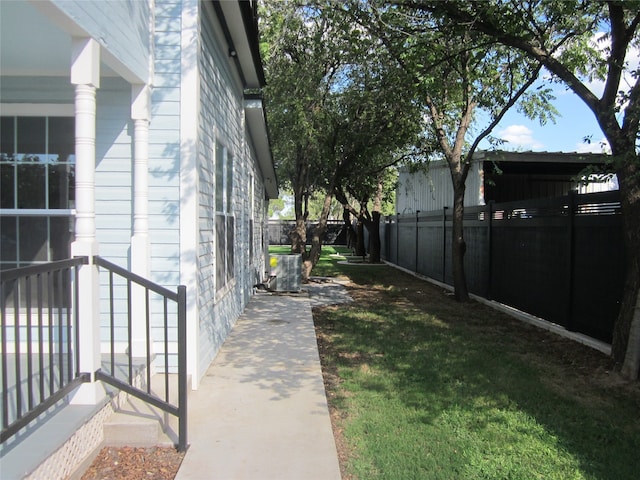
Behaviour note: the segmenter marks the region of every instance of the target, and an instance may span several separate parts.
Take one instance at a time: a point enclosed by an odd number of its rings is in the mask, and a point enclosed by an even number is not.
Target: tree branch
[[[467,155],[467,162],[469,162],[473,154],[482,140],[487,137],[502,119],[507,112],[536,80],[542,67],[542,63],[538,65],[530,77],[518,90],[500,110],[494,119],[490,123],[475,139]]]
[[[575,76],[573,72],[552,56],[552,52],[543,49],[543,39],[536,37],[529,39],[507,32],[494,22],[493,18],[476,16],[460,8],[459,4],[452,2],[439,2],[434,6],[412,1],[406,1],[402,4],[419,10],[430,11],[440,7],[451,19],[461,22],[472,24],[474,29],[496,39],[503,44],[523,51],[545,66],[548,70],[568,85],[575,94],[579,96],[588,107],[597,115],[599,107],[599,100],[591,90]]]

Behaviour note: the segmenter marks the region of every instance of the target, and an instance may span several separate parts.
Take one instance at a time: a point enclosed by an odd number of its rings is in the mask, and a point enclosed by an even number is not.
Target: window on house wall
[[[33,264],[68,258],[73,234],[73,222],[72,211],[75,201],[75,121],[73,117],[42,116],[1,116],[0,124],[0,269],[11,269]]]
[[[233,213],[232,195],[233,191],[233,158],[222,144],[217,142],[215,156],[215,199],[216,219],[215,223],[216,233],[216,290],[219,291],[230,283],[234,276],[235,219]]]

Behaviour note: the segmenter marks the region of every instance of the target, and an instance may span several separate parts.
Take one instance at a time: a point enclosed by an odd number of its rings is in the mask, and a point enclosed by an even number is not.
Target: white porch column
[[[89,256],[89,265],[81,266],[77,279],[79,290],[80,351],[79,355],[80,371],[93,374],[100,366],[99,295],[99,283],[97,266],[93,264],[93,256],[98,254],[98,243],[96,239],[95,208],[96,120],[96,90],[99,86],[100,64],[100,45],[92,38],[74,38],[72,42],[71,82],[75,87],[75,143],[76,165],[76,221],[75,240],[71,247],[72,256]],[[104,391],[96,381],[80,386],[71,401],[77,404],[95,404],[103,397]]]
[[[148,163],[150,108],[150,86],[139,84],[132,86],[132,93],[131,114],[134,125],[133,192],[133,232],[131,240],[131,271],[145,278],[150,278],[150,255],[148,213]],[[146,301],[144,289],[134,285],[132,289],[133,302],[132,323],[132,339],[133,343],[131,353],[132,357],[144,357],[146,353]]]

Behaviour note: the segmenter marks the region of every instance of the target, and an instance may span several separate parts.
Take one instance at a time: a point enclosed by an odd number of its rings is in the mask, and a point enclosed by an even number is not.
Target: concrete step
[[[130,446],[134,447],[143,446],[153,446],[158,444],[161,431],[162,433],[160,420],[129,415],[125,413],[118,412],[111,416],[104,424],[104,444],[108,446]]]
[[[179,423],[176,417],[135,397],[129,395],[126,401],[117,406],[116,410],[104,423],[104,446],[129,446],[134,447],[169,446],[178,445],[178,431]],[[164,397],[164,379],[163,374],[151,377],[151,391],[163,399]],[[170,375],[170,396],[169,401],[177,405],[177,375]]]

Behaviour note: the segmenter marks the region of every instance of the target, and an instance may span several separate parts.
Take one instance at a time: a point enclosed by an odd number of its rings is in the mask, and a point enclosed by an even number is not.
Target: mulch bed
[[[180,453],[175,448],[165,447],[105,447],[100,452],[91,465],[83,475],[80,480],[170,480],[174,479],[184,457],[184,452]]]

